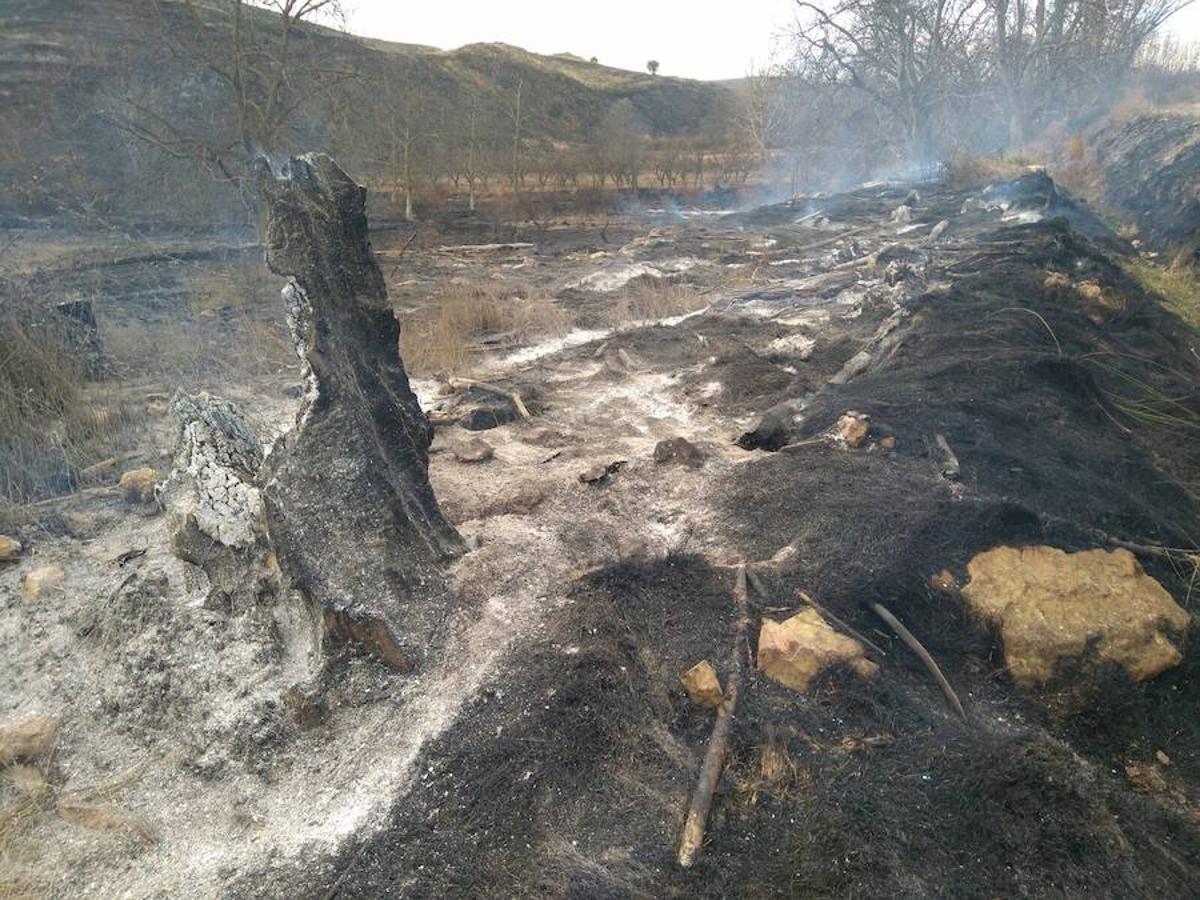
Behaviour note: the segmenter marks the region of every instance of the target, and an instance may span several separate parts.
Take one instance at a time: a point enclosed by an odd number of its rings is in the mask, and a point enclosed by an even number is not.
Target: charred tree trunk
[[[329,156],[313,154],[291,159],[276,177],[265,160],[258,162],[257,180],[266,210],[266,257],[271,271],[291,279],[283,293],[298,355],[306,366],[306,394],[294,428],[276,444],[266,463],[265,505],[269,530],[285,578],[319,607],[330,639],[356,642],[397,670],[414,666],[444,619],[448,600],[439,564],[462,551],[462,540],[441,514],[428,479],[428,449],[433,431],[412,390],[398,352],[399,326],[388,304],[384,280],[368,242],[364,188],[353,182]]]

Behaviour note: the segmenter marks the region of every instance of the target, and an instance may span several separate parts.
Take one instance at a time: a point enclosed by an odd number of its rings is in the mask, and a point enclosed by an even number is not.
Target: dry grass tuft
[[[133,446],[141,419],[129,404],[110,400],[101,405],[88,398],[82,361],[49,326],[33,324],[12,312],[0,320],[0,498],[7,506],[18,506],[40,497],[72,490],[81,469]]]
[[[945,182],[948,187],[957,190],[980,187],[992,181],[1016,177],[1026,172],[1033,161],[1020,156],[983,156],[959,154],[950,158],[946,163]]]
[[[1159,298],[1163,305],[1193,326],[1200,327],[1200,276],[1194,268],[1185,264],[1181,257],[1168,266],[1159,266],[1140,260],[1130,259],[1123,262],[1122,267],[1143,289]]]
[[[707,300],[693,285],[676,283],[663,279],[637,279],[630,282],[616,298],[608,317],[611,325],[616,326],[630,322],[659,320],[692,312],[707,305]]]
[[[413,375],[460,374],[470,371],[473,355],[483,349],[479,343],[484,337],[496,340],[501,346],[518,344],[566,330],[570,324],[569,316],[552,297],[538,294],[523,295],[513,290],[490,285],[471,285],[451,284],[428,306],[401,317],[401,355],[408,370]]]
[[[793,796],[808,789],[811,785],[811,777],[808,771],[797,764],[792,758],[782,737],[769,733],[765,742],[755,748],[750,764],[750,770],[745,778],[739,780],[736,789],[741,798],[750,806],[756,806],[760,795],[782,798]]]

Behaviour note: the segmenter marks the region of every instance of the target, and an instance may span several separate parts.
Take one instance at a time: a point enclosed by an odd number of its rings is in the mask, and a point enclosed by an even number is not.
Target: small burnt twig
[[[941,471],[942,476],[948,480],[957,480],[960,474],[961,469],[959,461],[944,435],[939,433],[934,438],[935,443],[943,455],[943,461]]]
[[[950,704],[961,717],[966,721],[966,713],[956,693],[933,658],[914,635],[882,604],[875,602],[870,606],[893,630],[908,647],[915,653],[938,683],[943,693]]]
[[[680,866],[686,868],[694,864],[699,855],[704,839],[707,820],[712,804],[713,794],[720,777],[726,755],[743,673],[743,647],[749,653],[748,631],[749,617],[746,568],[742,564],[738,569],[734,591],[734,596],[738,609],[738,619],[725,698],[718,711],[697,784],[692,797],[677,857]]]

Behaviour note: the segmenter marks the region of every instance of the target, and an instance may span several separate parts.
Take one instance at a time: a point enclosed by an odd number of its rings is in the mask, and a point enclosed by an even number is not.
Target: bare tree
[[[318,37],[307,27],[312,23],[338,24],[342,19],[342,0],[181,0],[177,3],[155,0],[155,10],[164,27],[162,31],[174,58],[189,60],[198,67],[207,87],[221,92],[223,101],[208,106],[225,112],[225,120],[216,122],[192,118],[165,102],[146,104],[131,96],[109,117],[130,134],[175,159],[199,159],[230,181],[240,182],[249,158],[258,151],[276,152],[283,144],[301,108],[356,74],[324,54]],[[183,14],[189,27],[181,31],[170,26],[170,20]]]
[[[511,189],[516,193],[524,184],[524,172],[522,154],[522,104],[524,84],[524,76],[518,76],[515,86],[506,106],[506,110],[511,126],[512,145],[510,175],[510,181]]]
[[[786,93],[787,74],[781,66],[773,63],[757,68],[752,64],[739,87],[736,115],[738,128],[753,145],[761,163],[765,166],[769,161],[771,151],[781,137],[789,110]]]
[[[934,119],[946,98],[962,91],[973,66],[970,50],[980,42],[986,23],[986,10],[980,0],[845,0],[821,5],[807,0],[798,0],[799,20],[796,39],[800,68],[805,77],[836,83],[847,83],[871,96],[895,121],[911,159],[928,159],[935,150]]]

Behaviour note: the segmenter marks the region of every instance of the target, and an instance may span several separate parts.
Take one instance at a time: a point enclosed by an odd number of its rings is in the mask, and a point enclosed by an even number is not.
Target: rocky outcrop
[[[1085,663],[1093,654],[1097,661],[1119,665],[1135,680],[1144,680],[1180,663],[1183,657],[1166,632],[1185,632],[1190,617],[1155,579],[1145,573],[1129,550],[1091,550],[1071,553],[1049,546],[1001,547],[976,555],[967,566],[970,580],[961,591],[974,615],[998,627],[1009,672],[1016,683],[1030,688],[1051,682],[1060,663]]]
[[[255,174],[266,209],[266,256],[270,270],[291,280],[282,291],[297,353],[304,365],[306,391],[293,429],[278,442],[267,460],[264,499],[269,529],[285,579],[319,606],[330,638],[355,642],[397,669],[411,668],[438,630],[446,614],[446,592],[439,564],[462,551],[462,540],[441,514],[428,479],[428,450],[433,431],[414,394],[398,352],[399,326],[388,304],[384,280],[369,246],[364,189],[351,180],[328,155],[309,155],[289,160],[277,177],[262,159]]]
[[[258,481],[264,455],[258,440],[238,410],[229,401],[203,392],[193,396],[179,391],[171,401],[171,409],[180,423],[173,470],[159,493],[167,512],[172,551],[180,558],[204,569],[210,584],[207,606],[239,612],[252,605],[268,587],[271,570],[263,503]]]

